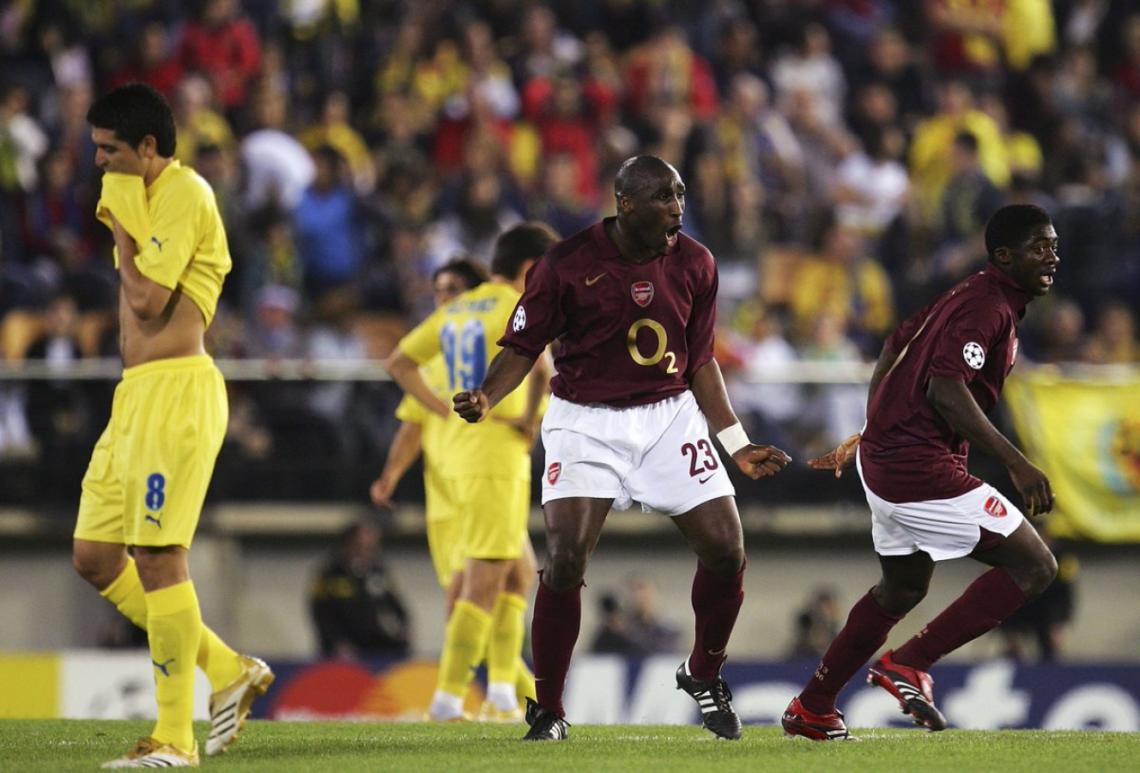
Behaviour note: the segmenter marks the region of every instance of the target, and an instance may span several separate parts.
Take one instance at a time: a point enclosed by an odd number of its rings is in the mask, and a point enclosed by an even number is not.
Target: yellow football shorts
[[[457,509],[449,480],[441,477],[429,468],[424,474],[426,527],[429,550],[434,568],[441,586],[447,588],[455,574],[462,571],[464,562],[463,535],[463,524]]]
[[[489,559],[515,559],[522,554],[530,506],[530,483],[524,479],[458,478],[452,480],[459,510],[462,514],[464,558]]]
[[[125,369],[114,395],[110,421],[96,444],[83,483],[75,539],[145,546],[191,545],[228,420],[228,404],[223,377],[208,355],[160,360]]]

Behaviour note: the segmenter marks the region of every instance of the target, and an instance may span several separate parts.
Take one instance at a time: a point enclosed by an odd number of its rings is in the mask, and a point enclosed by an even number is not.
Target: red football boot
[[[782,727],[788,736],[800,736],[817,741],[844,740],[850,738],[842,713],[836,710],[826,714],[818,714],[808,711],[802,704],[798,696],[791,701],[783,714],[781,721]]]
[[[868,684],[881,687],[887,691],[898,700],[903,713],[911,716],[916,724],[927,727],[930,731],[939,731],[947,728],[947,721],[943,714],[935,707],[933,696],[933,679],[928,673],[911,667],[896,663],[893,659],[893,651],[888,651],[869,669]]]

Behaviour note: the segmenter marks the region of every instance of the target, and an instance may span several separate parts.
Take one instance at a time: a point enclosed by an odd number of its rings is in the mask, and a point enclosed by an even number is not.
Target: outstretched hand
[[[854,463],[858,445],[861,439],[861,433],[855,433],[844,440],[833,450],[822,456],[808,460],[808,465],[814,470],[833,470],[836,478],[840,478],[844,469]]]
[[[737,450],[732,456],[741,471],[750,478],[755,479],[772,476],[784,469],[791,461],[791,457],[781,450],[773,446],[750,444]]]
[[[453,408],[456,413],[469,423],[476,423],[480,421],[486,416],[490,409],[488,398],[480,389],[475,389],[458,393],[453,396]]]

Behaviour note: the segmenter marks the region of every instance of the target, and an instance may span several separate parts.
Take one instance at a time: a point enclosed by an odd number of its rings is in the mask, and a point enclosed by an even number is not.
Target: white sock
[[[434,721],[446,721],[463,716],[463,698],[442,690],[437,689],[434,693],[429,711],[430,718]]]
[[[518,701],[514,684],[503,682],[490,682],[488,686],[487,698],[499,711],[506,712],[511,712],[518,709]]]

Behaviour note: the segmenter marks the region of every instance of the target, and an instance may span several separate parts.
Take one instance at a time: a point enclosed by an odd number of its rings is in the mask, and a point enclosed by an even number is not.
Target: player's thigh
[[[1008,538],[1024,523],[1024,518],[1016,506],[989,484],[983,484],[957,497],[935,500],[894,504],[891,520],[907,531],[919,549],[927,553],[936,561],[947,560],[967,556],[974,552],[984,534],[990,532]]]
[[[988,565],[1026,572],[1042,572],[1050,575],[1050,581],[1056,570],[1056,558],[1035,529],[1027,520],[1023,520],[1019,526],[1008,536],[995,535],[995,539],[982,541],[970,556]]]
[[[542,435],[546,463],[542,483],[542,505],[557,499],[580,498],[617,498],[623,494],[622,480],[631,467],[629,457],[613,445],[602,441],[599,437],[588,434],[588,427],[582,426],[583,431],[565,428],[548,428],[544,425]]]
[[[465,557],[463,542],[463,522],[452,486],[452,481],[429,470],[424,475],[425,494],[426,528],[429,551],[441,586],[447,588],[455,574],[462,571]]]
[[[701,505],[715,499],[734,496],[735,491],[719,453],[709,437],[707,422],[690,392],[678,397],[678,407],[671,421],[642,456],[640,462],[625,480],[625,487],[634,500],[666,515],[677,516],[694,511]]]
[[[127,400],[130,410],[130,421],[117,445],[124,492],[124,530],[127,544],[157,547],[171,545],[190,547],[228,422],[228,407],[222,376],[206,357],[204,362],[162,361],[151,365],[174,363],[168,367],[157,367],[134,381]]]
[[[711,569],[723,569],[726,574],[738,571],[744,560],[744,551],[742,529],[734,497],[724,496],[704,502],[688,512],[674,518],[674,522],[701,561]]]
[[[426,520],[426,528],[429,551],[440,585],[445,588],[450,584],[452,577],[463,569],[464,554],[463,545],[463,521],[458,516],[445,519]]]
[[[463,539],[467,559],[516,559],[522,554],[530,505],[530,483],[524,479],[468,478],[456,481],[460,492],[464,526]]]
[[[114,448],[114,431],[115,415],[113,411],[111,419],[96,443],[81,485],[81,493],[77,521],[73,536],[77,540],[88,542],[125,544],[123,513],[124,509],[124,496],[122,483],[115,469]],[[77,565],[81,557],[76,554]]]

